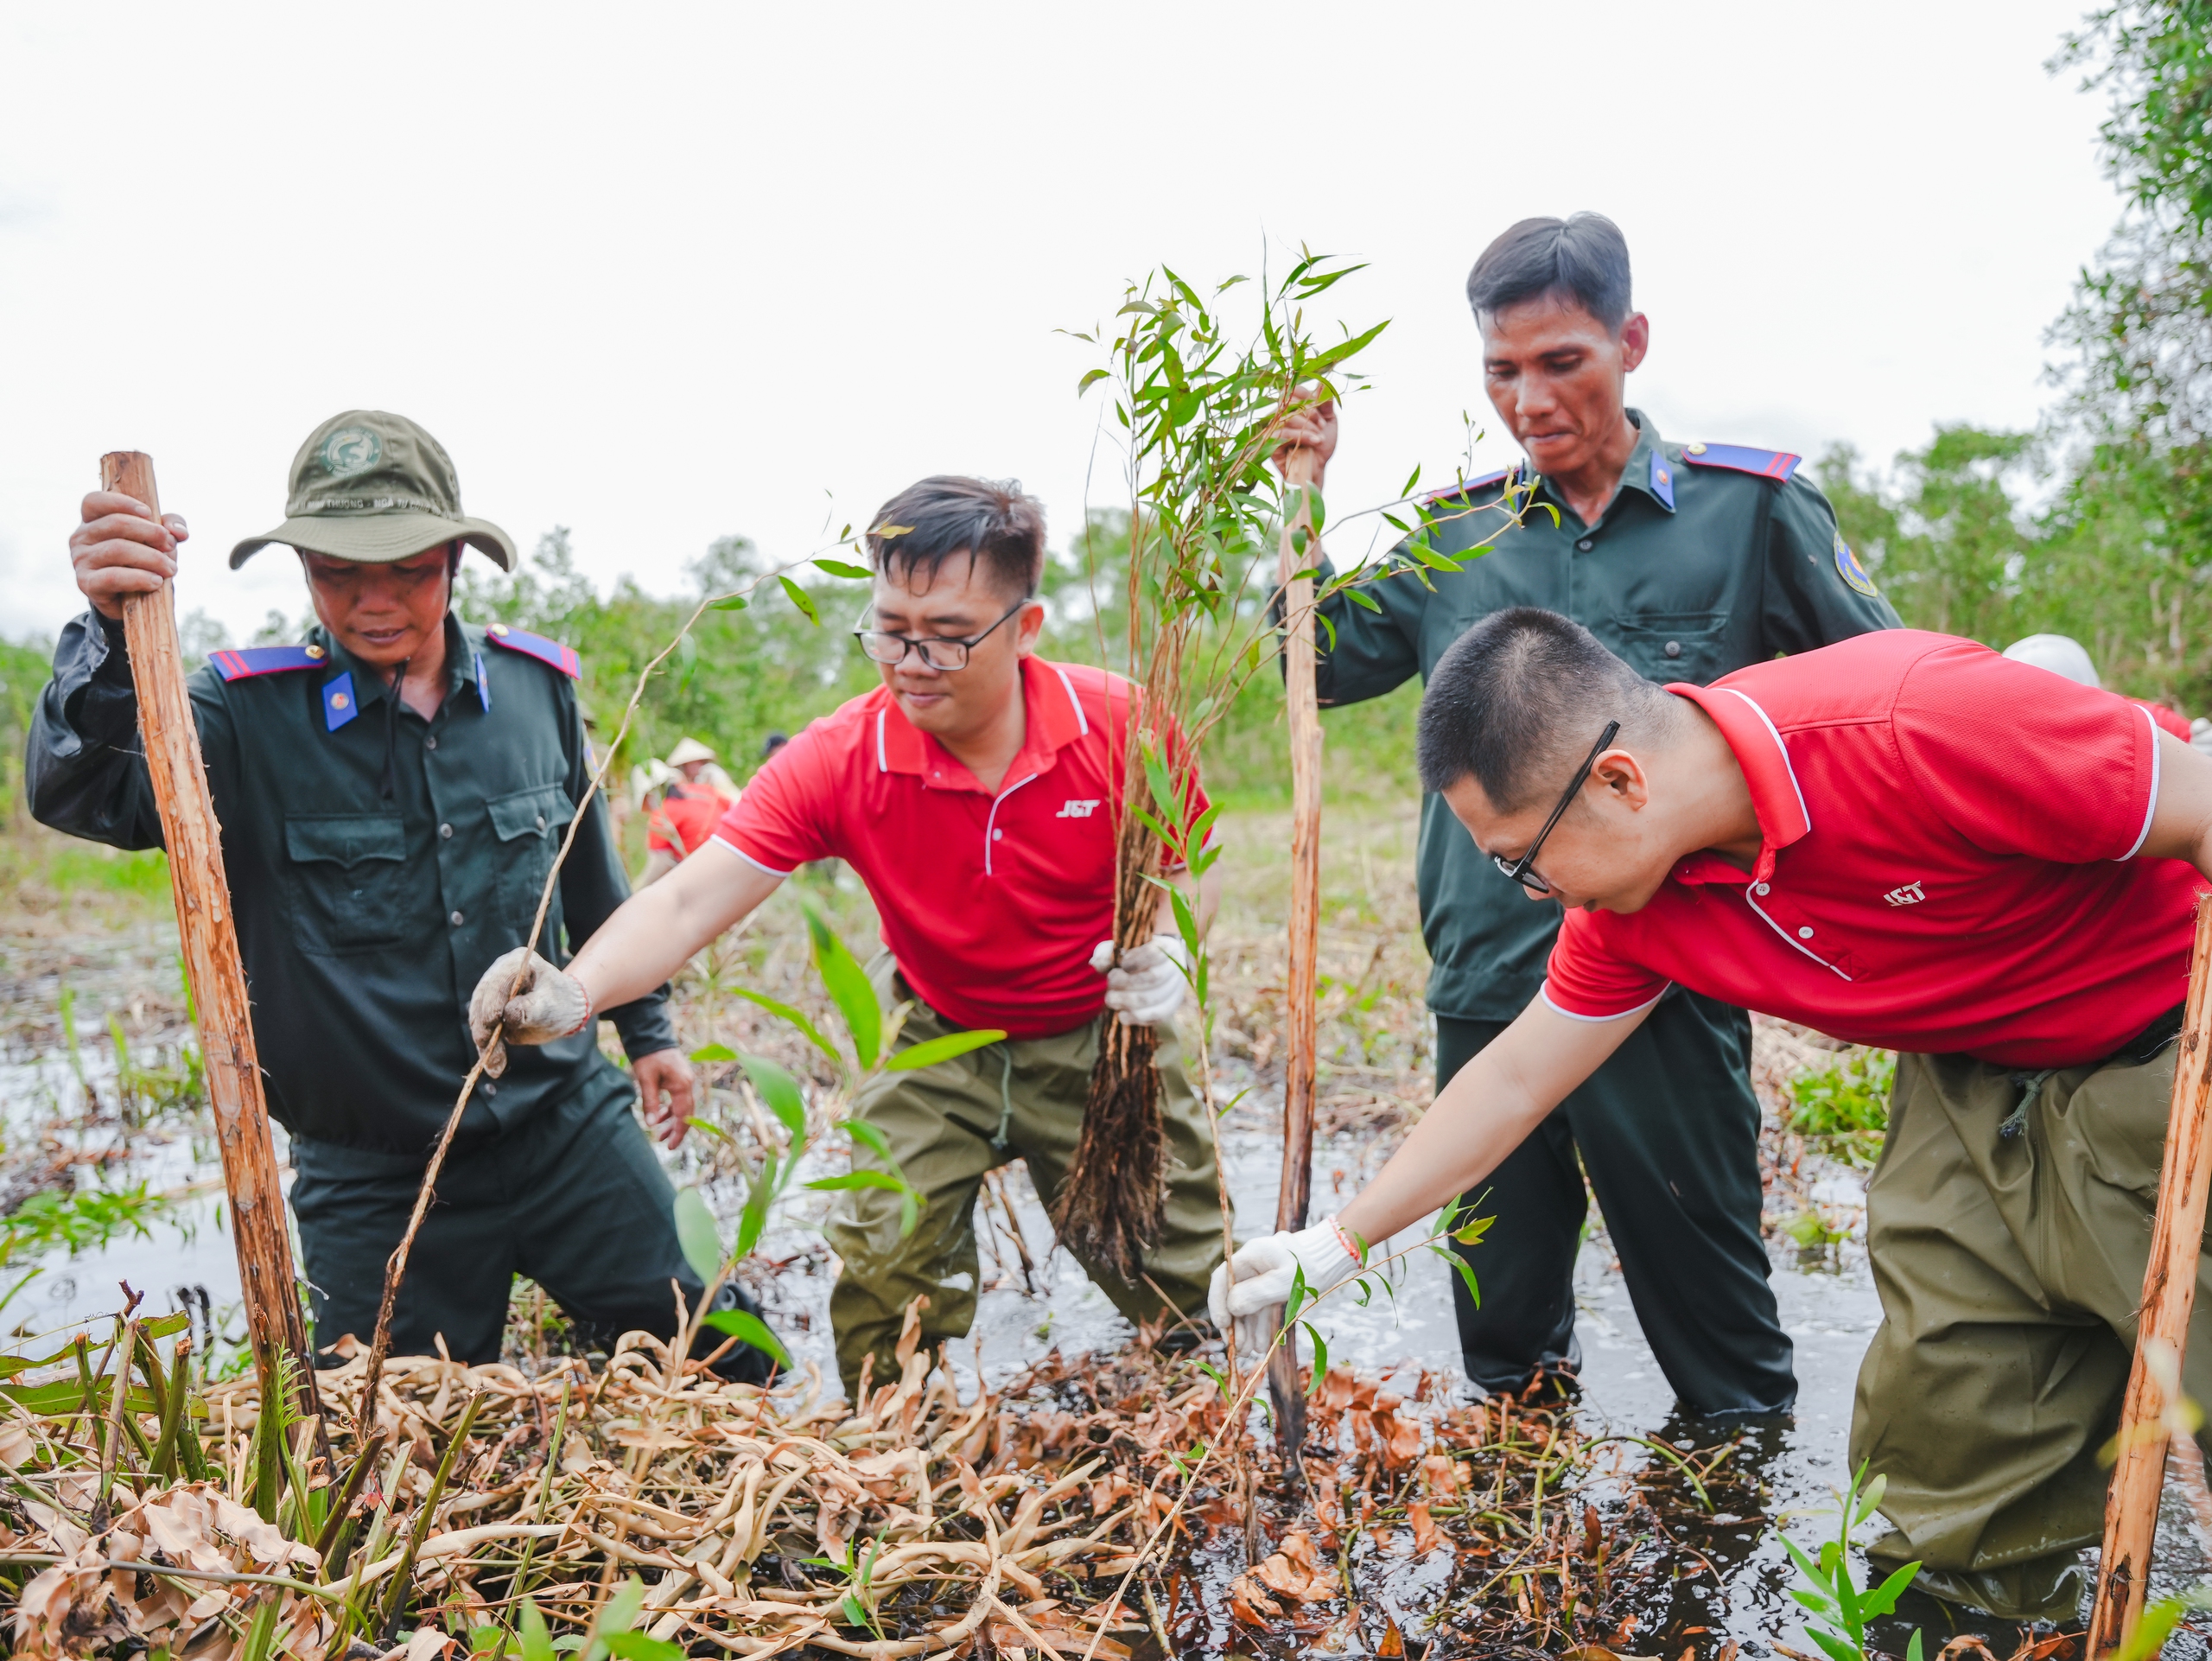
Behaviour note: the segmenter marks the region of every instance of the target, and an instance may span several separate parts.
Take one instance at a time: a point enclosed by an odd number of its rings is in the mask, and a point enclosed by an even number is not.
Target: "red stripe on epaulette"
[[[327,654],[322,648],[296,645],[222,649],[210,654],[208,661],[221,679],[229,682],[267,674],[319,667],[327,663]]]
[[[1796,454],[1728,444],[1692,444],[1683,446],[1683,461],[1700,467],[1725,468],[1745,473],[1782,482],[1789,482],[1802,459]]]
[[[1465,496],[1471,493],[1497,486],[1512,475],[1516,468],[1507,468],[1481,477],[1460,481],[1417,499],[1418,506],[1429,506],[1440,502]]]
[[[492,643],[534,659],[574,679],[581,679],[582,669],[580,657],[572,647],[545,637],[497,623],[486,629],[486,637]]]

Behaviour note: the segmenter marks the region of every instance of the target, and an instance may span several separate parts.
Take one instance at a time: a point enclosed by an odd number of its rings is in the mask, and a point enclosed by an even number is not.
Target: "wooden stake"
[[[180,935],[196,1009],[208,1096],[213,1105],[251,1346],[264,1383],[277,1378],[276,1357],[292,1358],[298,1413],[318,1422],[318,1452],[328,1460],[315,1369],[304,1328],[250,1015],[249,997],[231,907],[220,837],[187,689],[175,624],[172,582],[155,592],[124,596],[124,620],[145,755],[162,827]],[[157,519],[160,513],[150,456],[120,451],[101,458],[102,488],[134,497]]]
[[[2142,1613],[2169,1441],[2163,1375],[2178,1394],[2212,1174],[2212,1134],[2208,1131],[2208,1105],[2212,1104],[2212,1004],[2208,1003],[2208,980],[2212,980],[2212,904],[2200,899],[2188,996],[2172,1091],[2156,1212],[2139,1320],[2136,1351],[2121,1416],[2118,1462],[2109,1486],[2104,1540],[2088,1651],[2092,1658],[2111,1653],[2132,1632]]]
[[[1301,489],[1298,509],[1284,524],[1279,553],[1279,576],[1290,633],[1286,644],[1286,693],[1293,780],[1291,904],[1287,945],[1284,1147],[1276,1220],[1278,1231],[1302,1230],[1308,1223],[1316,1071],[1318,952],[1323,735],[1318,715],[1313,578],[1300,574],[1318,566],[1321,548],[1312,531],[1310,500]],[[1271,1349],[1269,1382],[1280,1449],[1293,1465],[1305,1439],[1305,1397],[1299,1384],[1295,1340]],[[1313,451],[1300,446],[1284,456],[1286,482],[1294,488],[1311,485],[1314,469]]]

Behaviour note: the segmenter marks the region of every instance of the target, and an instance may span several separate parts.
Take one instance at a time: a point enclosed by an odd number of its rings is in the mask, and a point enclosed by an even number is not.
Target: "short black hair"
[[[1471,774],[1500,813],[1517,813],[1539,799],[1555,796],[1609,721],[1620,721],[1624,737],[1650,737],[1665,733],[1674,719],[1675,699],[1656,684],[1643,678],[1580,624],[1549,610],[1523,606],[1492,614],[1462,635],[1445,653],[1430,674],[1418,716],[1416,755],[1423,789],[1440,793]]]
[[[1046,518],[1042,503],[1022,491],[1018,480],[994,480],[957,475],[932,475],[907,487],[883,504],[864,538],[874,568],[886,576],[923,576],[931,585],[946,559],[964,553],[985,570],[1001,591],[1027,598],[1035,594],[1042,574]]]
[[[1628,247],[1619,227],[1603,215],[1583,211],[1566,220],[1550,217],[1529,218],[1512,226],[1486,247],[1470,271],[1465,290],[1478,320],[1523,302],[1550,296],[1574,303],[1610,330],[1618,330],[1630,313],[1631,277]]]

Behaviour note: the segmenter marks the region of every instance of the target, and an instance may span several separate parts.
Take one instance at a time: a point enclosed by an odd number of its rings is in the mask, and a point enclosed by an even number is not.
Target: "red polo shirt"
[[[729,806],[725,799],[704,786],[671,786],[648,818],[647,850],[674,854],[679,860],[695,852],[709,839]]]
[[[1564,1015],[1609,1019],[1653,1002],[1670,982],[1859,1043],[1921,1053],[1961,1053],[2021,1069],[2086,1063],[2108,1055],[2185,996],[2199,874],[2184,862],[2137,858],[2158,788],[2158,726],[2147,710],[1950,636],[1890,630],[1745,669],[1707,687],[1669,686],[1712,716],[1744,768],[1764,843],[1749,875],[1708,852],[1684,859],[1639,913],[1571,912],[1550,960],[1543,997]]]
[[[878,908],[883,938],[909,985],[926,1005],[965,1028],[1001,1028],[1020,1040],[1067,1032],[1098,1015],[1107,983],[1087,963],[1093,948],[1112,934],[1116,811],[1137,690],[1125,679],[1097,669],[1027,657],[1021,664],[1027,729],[1024,747],[993,794],[935,739],[912,726],[888,690],[880,687],[809,725],[762,767],[718,828],[715,838],[762,869],[782,876],[808,861],[842,857],[861,875]],[[1206,804],[1194,776],[1191,786],[1200,812]]]

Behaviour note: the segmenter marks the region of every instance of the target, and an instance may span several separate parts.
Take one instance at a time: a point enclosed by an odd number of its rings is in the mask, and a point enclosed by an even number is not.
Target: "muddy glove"
[[[470,1000],[469,1017],[472,1037],[486,1060],[485,1072],[494,1079],[502,1075],[505,1066],[505,1042],[536,1046],[579,1032],[588,1023],[592,1014],[589,997],[580,983],[527,947],[516,948],[500,956],[483,973]]]
[[[1106,1006],[1119,1012],[1120,1021],[1126,1026],[1158,1026],[1170,1022],[1181,1008],[1187,981],[1187,951],[1179,936],[1162,934],[1122,954],[1117,965],[1112,940],[1101,941],[1090,957],[1090,968],[1107,976],[1109,989],[1103,1000]]]
[[[1225,1331],[1234,1319],[1239,1365],[1252,1365],[1265,1357],[1269,1315],[1289,1299],[1298,1271],[1301,1269],[1308,1297],[1318,1296],[1349,1279],[1359,1270],[1362,1261],[1350,1250],[1349,1238],[1332,1218],[1298,1232],[1278,1232],[1249,1243],[1214,1271],[1209,1291],[1209,1310],[1216,1325]]]

